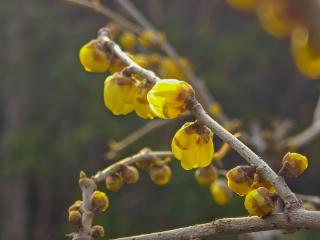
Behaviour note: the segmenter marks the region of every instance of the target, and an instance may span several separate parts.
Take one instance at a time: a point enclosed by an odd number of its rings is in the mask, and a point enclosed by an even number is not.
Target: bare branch
[[[206,240],[213,239],[217,236],[230,235],[234,235],[244,233],[280,229],[292,230],[304,228],[308,228],[320,229],[320,211],[311,211],[299,210],[286,213],[277,213],[265,218],[255,217],[225,218],[216,220],[212,222],[181,228],[165,231],[128,237],[113,239],[114,240],[184,240],[197,239]]]
[[[243,143],[234,136],[208,115],[200,103],[194,98],[190,100],[190,110],[194,117],[212,130],[220,138],[227,143],[245,159],[249,163],[256,167],[259,174],[274,185],[280,197],[284,202],[288,210],[289,209],[294,209],[301,208],[301,203],[287,185],[283,178],[277,175],[262,159]],[[125,54],[118,45],[111,41],[111,40],[108,36],[108,31],[104,29],[101,29],[98,34],[98,39],[100,47],[105,50],[114,52],[113,53],[118,57],[128,66],[125,71],[128,71],[132,73],[138,74],[151,82],[155,83],[160,80],[152,71],[145,69],[138,65]]]
[[[135,163],[139,161],[148,160],[155,160],[160,158],[171,157],[172,155],[171,151],[153,151],[146,149],[135,155],[126,158],[111,165],[105,169],[96,173],[95,175],[91,177],[96,183],[98,183],[105,180],[106,177],[111,174],[116,172],[124,165],[130,165]]]
[[[317,103],[317,104],[314,110],[313,122],[310,126],[300,133],[287,139],[280,143],[280,147],[283,148],[288,147],[299,148],[305,145],[311,141],[320,134],[320,98],[319,96]]]
[[[112,159],[120,152],[126,148],[130,146],[138,140],[152,131],[153,131],[162,127],[172,122],[173,121],[169,121],[158,119],[149,122],[144,125],[140,128],[130,134],[125,138],[122,140],[118,142],[112,142],[108,145],[110,145],[110,149],[106,156],[107,159]]]
[[[123,27],[132,31],[136,33],[140,33],[142,30],[142,28],[134,24],[122,16],[116,13],[100,3],[100,1],[86,0],[63,0],[84,7],[91,9],[94,11],[99,13],[115,22],[116,22]]]
[[[305,202],[313,203],[314,204],[320,206],[320,197],[318,196],[309,195],[301,194],[296,193],[296,196],[301,200]]]

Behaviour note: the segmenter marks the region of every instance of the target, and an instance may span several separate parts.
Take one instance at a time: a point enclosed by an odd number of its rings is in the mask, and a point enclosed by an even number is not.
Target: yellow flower
[[[81,227],[82,223],[82,216],[80,211],[76,210],[71,210],[73,211],[69,211],[68,215],[68,219],[69,223],[76,226]]]
[[[106,188],[111,191],[119,191],[121,188],[123,184],[123,180],[122,176],[118,173],[114,173],[112,174],[107,176],[105,180]]]
[[[264,187],[260,187],[260,188],[250,191],[246,196],[244,204],[246,209],[249,213],[250,215],[259,216],[261,217],[270,214],[273,210],[275,206],[273,201],[268,190]]]
[[[283,157],[282,168],[280,171],[280,174],[284,176],[291,177],[296,177],[303,173],[307,168],[308,166],[308,161],[307,157],[301,154],[297,153],[291,153],[289,152]]]
[[[315,50],[310,44],[309,34],[308,30],[304,27],[298,27],[294,29],[291,38],[291,50],[296,64],[298,68],[303,74],[309,78],[314,79],[320,78],[320,53]]]
[[[110,60],[106,53],[99,49],[96,40],[92,40],[81,48],[79,54],[80,61],[84,68],[87,72],[104,72],[108,70],[110,64]]]
[[[224,205],[228,203],[231,199],[232,197],[232,193],[225,182],[226,181],[220,180],[218,180],[211,184],[210,189],[211,194],[213,199],[216,203],[220,205]]]
[[[116,73],[106,78],[104,85],[104,102],[107,108],[111,110],[113,114],[118,115],[124,115],[130,113],[134,108],[134,104],[136,96],[137,88],[138,83],[136,79],[129,77],[125,76],[121,73]]]
[[[143,80],[143,81],[139,83],[137,90],[134,108],[137,115],[145,119],[153,119],[155,115],[153,113],[151,110],[147,97],[148,92],[150,91],[153,86],[153,84],[146,80]]]
[[[153,113],[160,118],[169,119],[175,118],[187,112],[187,102],[188,98],[194,96],[194,92],[192,88],[188,83],[181,81],[173,79],[164,79],[157,82],[153,88],[149,92],[147,96],[148,102],[149,100],[150,107]]]
[[[251,186],[253,182],[254,176],[255,168],[251,166],[237,166],[227,172],[226,176],[228,180],[228,187],[234,192],[241,196],[245,195],[251,190]]]
[[[127,51],[131,51],[133,50],[135,46],[136,38],[134,34],[134,33],[127,31],[123,33],[122,33],[120,37],[119,38],[119,42],[122,47]]]
[[[257,1],[258,0],[226,0],[226,1],[228,4],[236,9],[243,11],[251,11],[253,10],[255,5]]]
[[[189,170],[193,168],[206,167],[212,162],[214,149],[213,140],[213,134],[211,130],[205,126],[201,125],[196,122],[187,122],[177,131],[172,141],[171,145],[174,156],[179,160],[181,160],[181,165],[185,170]]]
[[[294,23],[290,19],[286,19],[282,17],[279,10],[280,8],[284,6],[279,6],[279,4],[281,4],[278,0],[276,1],[272,0],[268,0],[266,1],[262,1],[257,4],[256,12],[262,26],[265,30],[266,31],[274,37],[279,37],[277,38],[285,37],[289,35],[292,29]]]

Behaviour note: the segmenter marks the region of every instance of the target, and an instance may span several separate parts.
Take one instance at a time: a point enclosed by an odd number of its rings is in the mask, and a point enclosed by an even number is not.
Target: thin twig
[[[284,202],[288,210],[301,208],[301,203],[287,185],[284,179],[276,174],[265,161],[239,140],[208,115],[200,103],[194,98],[190,100],[190,111],[198,121],[210,128],[217,136],[227,143],[245,159],[249,163],[256,167],[259,174],[274,185],[280,197]],[[113,42],[108,36],[108,31],[105,29],[100,29],[98,35],[99,46],[104,50],[111,51],[128,66],[126,70],[133,73],[138,74],[149,81],[155,83],[161,80],[152,71],[145,69],[138,65],[125,54],[118,45]]]
[[[299,148],[305,145],[311,141],[320,134],[320,98],[319,96],[317,103],[317,104],[314,110],[314,114],[312,123],[310,126],[300,133],[285,140],[280,143],[280,147],[283,148],[289,147],[290,148]]]
[[[164,41],[161,46],[162,50],[172,59],[173,59],[182,72],[185,74],[190,83],[194,88],[196,93],[199,100],[207,111],[211,105],[216,101],[212,95],[207,89],[203,81],[196,77],[193,71],[180,66],[178,59],[181,57],[179,55],[170,43],[166,41]],[[117,0],[116,2],[122,6],[143,28],[151,30],[155,32],[159,32],[148,19],[128,0]],[[219,122],[224,123],[229,121],[228,117],[222,113],[214,116]]]
[[[265,218],[253,217],[225,218],[216,220],[212,222],[186,227],[165,231],[128,237],[118,238],[112,240],[183,240],[198,239],[204,240],[215,239],[215,237],[226,235],[235,235],[244,233],[280,229],[284,229],[291,230],[307,228],[320,229],[320,211],[310,211],[300,210],[287,213],[277,213]]]
[[[134,24],[122,16],[116,13],[100,3],[100,1],[84,0],[63,0],[84,7],[91,9],[94,11],[99,13],[117,23],[126,29],[128,29],[138,34],[142,32],[142,28],[135,24]]]
[[[98,172],[93,176],[91,178],[97,183],[104,181],[107,176],[117,171],[124,165],[131,165],[139,161],[150,160],[155,160],[172,156],[172,153],[169,151],[160,151],[142,150],[141,152],[132,156],[126,158],[111,165],[103,170]]]

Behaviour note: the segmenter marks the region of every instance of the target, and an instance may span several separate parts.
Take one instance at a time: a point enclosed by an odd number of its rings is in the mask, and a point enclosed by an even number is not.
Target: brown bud
[[[73,211],[69,211],[69,214],[68,219],[69,223],[75,226],[80,227],[81,227],[82,223],[82,216],[80,212],[80,211],[75,210]]]
[[[114,173],[112,174],[107,176],[105,181],[106,185],[106,188],[111,191],[119,191],[121,188],[123,184],[123,180],[122,176],[118,173]]]
[[[82,202],[81,200],[78,200],[76,201],[69,207],[68,212],[75,211],[80,211],[80,209]]]
[[[170,181],[171,177],[172,174],[171,169],[168,165],[157,165],[155,164],[151,166],[149,170],[149,175],[152,181],[156,184],[160,186],[167,184]]]
[[[216,168],[212,165],[207,166],[209,167],[202,168],[198,168],[195,172],[195,177],[198,183],[203,186],[208,186],[212,183],[217,179],[217,172]]]
[[[127,184],[132,184],[136,183],[139,179],[139,173],[136,167],[132,166],[128,166],[124,165],[121,170],[121,176],[123,177],[123,181]]]
[[[104,237],[104,230],[103,226],[97,225],[96,225],[92,227],[91,230],[91,236],[94,238],[100,237]]]

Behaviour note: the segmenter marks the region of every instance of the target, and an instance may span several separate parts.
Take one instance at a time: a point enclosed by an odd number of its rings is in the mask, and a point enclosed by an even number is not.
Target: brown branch
[[[196,119],[208,127],[220,138],[227,143],[245,159],[249,163],[256,167],[258,172],[267,180],[273,184],[277,191],[277,192],[286,205],[287,209],[294,209],[301,208],[301,203],[287,185],[284,179],[276,174],[265,161],[239,140],[208,115],[200,103],[194,98],[190,100],[190,110]],[[98,34],[99,47],[104,50],[111,51],[122,60],[125,65],[127,65],[125,71],[132,73],[138,74],[149,81],[155,83],[161,80],[151,71],[143,68],[137,64],[126,55],[117,44],[114,43],[108,36],[108,31],[104,29],[101,29]]]
[[[320,211],[311,211],[299,210],[286,213],[277,213],[265,218],[255,217],[225,218],[216,220],[212,222],[186,227],[165,231],[128,237],[118,238],[112,240],[155,240],[153,239],[162,240],[191,240],[189,239],[205,240],[214,239],[214,237],[226,235],[234,235],[244,233],[280,229],[294,230],[304,228],[320,229]]]

